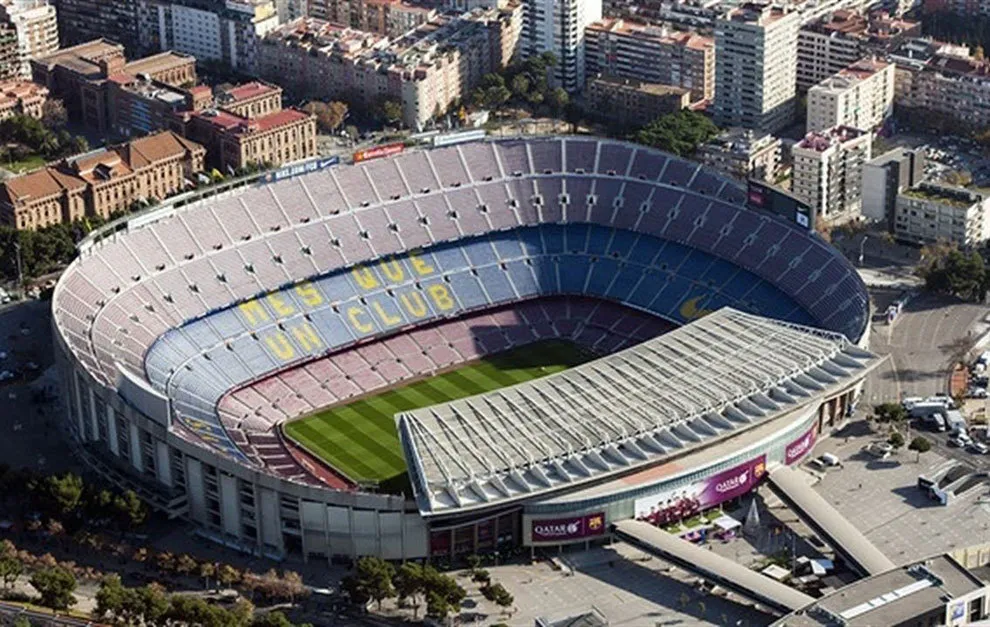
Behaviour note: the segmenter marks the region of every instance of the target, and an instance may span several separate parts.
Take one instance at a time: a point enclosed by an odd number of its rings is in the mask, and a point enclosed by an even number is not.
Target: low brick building
[[[182,113],[180,125],[185,136],[207,147],[210,165],[228,174],[251,165],[271,164],[275,166],[316,156],[316,116],[296,109],[281,109],[282,91],[280,87],[259,81],[255,81],[216,93],[213,107]]]
[[[43,114],[44,106],[48,99],[48,91],[45,87],[26,81],[15,80],[0,83],[0,120],[4,120],[17,115],[23,115],[40,119]]]
[[[52,95],[62,99],[70,116],[82,122],[88,129],[105,134],[109,129],[109,83],[142,80],[157,81],[174,86],[196,83],[195,57],[167,52],[131,61],[126,60],[123,46],[110,40],[100,39],[62,50],[50,55],[31,61],[33,80],[49,89]]]
[[[690,107],[691,91],[685,88],[611,76],[598,76],[588,81],[585,95],[589,110],[602,118],[630,127],[646,125],[660,116]]]
[[[89,216],[108,217],[115,212],[126,212],[136,201],[161,200],[182,190],[204,167],[205,151],[203,147],[172,132],[166,131],[107,149],[70,158],[31,173],[9,179],[0,186],[0,222],[18,229],[32,230]]]

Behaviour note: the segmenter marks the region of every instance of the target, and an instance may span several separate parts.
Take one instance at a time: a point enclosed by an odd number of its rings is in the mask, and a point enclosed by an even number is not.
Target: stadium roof
[[[554,375],[477,396],[399,414],[397,421],[419,507],[424,515],[486,506],[605,477],[658,461],[721,438],[789,411],[831,390],[856,382],[882,359],[852,344],[840,334],[803,327],[724,308],[677,330],[634,347]]]

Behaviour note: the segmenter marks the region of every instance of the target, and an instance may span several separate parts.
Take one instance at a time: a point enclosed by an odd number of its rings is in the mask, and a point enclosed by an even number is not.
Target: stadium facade
[[[66,429],[89,465],[167,514],[195,521],[203,534],[234,547],[277,558],[290,551],[313,557],[372,555],[402,559],[596,541],[614,521],[638,516],[660,523],[744,494],[775,464],[795,464],[848,413],[866,374],[879,361],[865,346],[870,315],[866,288],[846,259],[807,229],[745,208],[746,190],[703,167],[642,146],[585,136],[472,142],[335,167],[246,187],[184,205],[167,205],[129,219],[81,247],[81,255],[61,277],[53,297],[56,350],[65,381]],[[604,356],[564,372],[466,399],[399,414],[396,420],[414,497],[386,494],[350,480],[286,438],[280,426],[290,419],[516,346],[551,337],[565,337]]]

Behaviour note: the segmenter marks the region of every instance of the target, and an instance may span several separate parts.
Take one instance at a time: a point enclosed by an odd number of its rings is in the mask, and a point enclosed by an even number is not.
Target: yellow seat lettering
[[[374,331],[374,326],[369,322],[364,322],[360,319],[368,314],[358,307],[352,307],[347,310],[347,316],[353,327],[358,331],[362,333],[370,333]]]
[[[352,268],[352,275],[359,286],[366,290],[370,290],[379,287],[380,283],[371,269],[359,265]]]
[[[394,326],[399,324],[403,321],[400,316],[391,314],[384,308],[380,302],[373,302],[372,306],[379,318],[385,326]]]
[[[249,326],[255,326],[260,323],[268,321],[269,317],[268,313],[262,305],[256,300],[252,300],[241,303],[238,307]]]
[[[435,269],[419,256],[417,252],[410,252],[408,257],[411,264],[416,273],[422,276],[427,276],[434,273]]]
[[[402,264],[394,258],[392,258],[381,262],[380,267],[383,274],[391,281],[395,283],[402,282],[405,278],[405,270]]]
[[[272,293],[267,296],[267,300],[274,310],[277,315],[284,317],[294,314],[296,310],[285,300],[281,294],[277,293]]]
[[[310,352],[321,347],[322,343],[312,326],[307,322],[292,329],[292,335],[303,349]]]
[[[296,294],[302,299],[303,303],[309,307],[316,307],[324,303],[323,298],[316,286],[309,282],[304,282],[295,287]]]
[[[427,287],[427,290],[437,308],[441,310],[448,310],[454,308],[455,303],[445,285],[441,284],[435,284]]]
[[[280,332],[265,337],[266,343],[273,354],[283,361],[287,361],[295,356],[295,351],[292,345],[284,334]]]
[[[419,292],[402,293],[399,297],[404,309],[413,317],[421,318],[426,317],[428,312],[426,302]]]

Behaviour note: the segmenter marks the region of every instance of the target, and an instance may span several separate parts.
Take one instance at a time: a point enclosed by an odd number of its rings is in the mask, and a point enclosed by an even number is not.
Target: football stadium
[[[798,462],[852,410],[864,377],[880,361],[867,348],[869,295],[854,268],[831,246],[793,220],[747,207],[747,189],[692,162],[617,140],[572,136],[471,141],[427,149],[394,147],[357,153],[352,162],[296,167],[253,182],[172,201],[109,225],[80,244],[80,255],[58,282],[53,297],[56,350],[67,393],[65,428],[83,460],[108,479],[136,491],[160,512],[194,522],[201,535],[264,556],[432,558],[603,541],[612,524],[635,517],[663,524],[747,493],[773,468]]]

